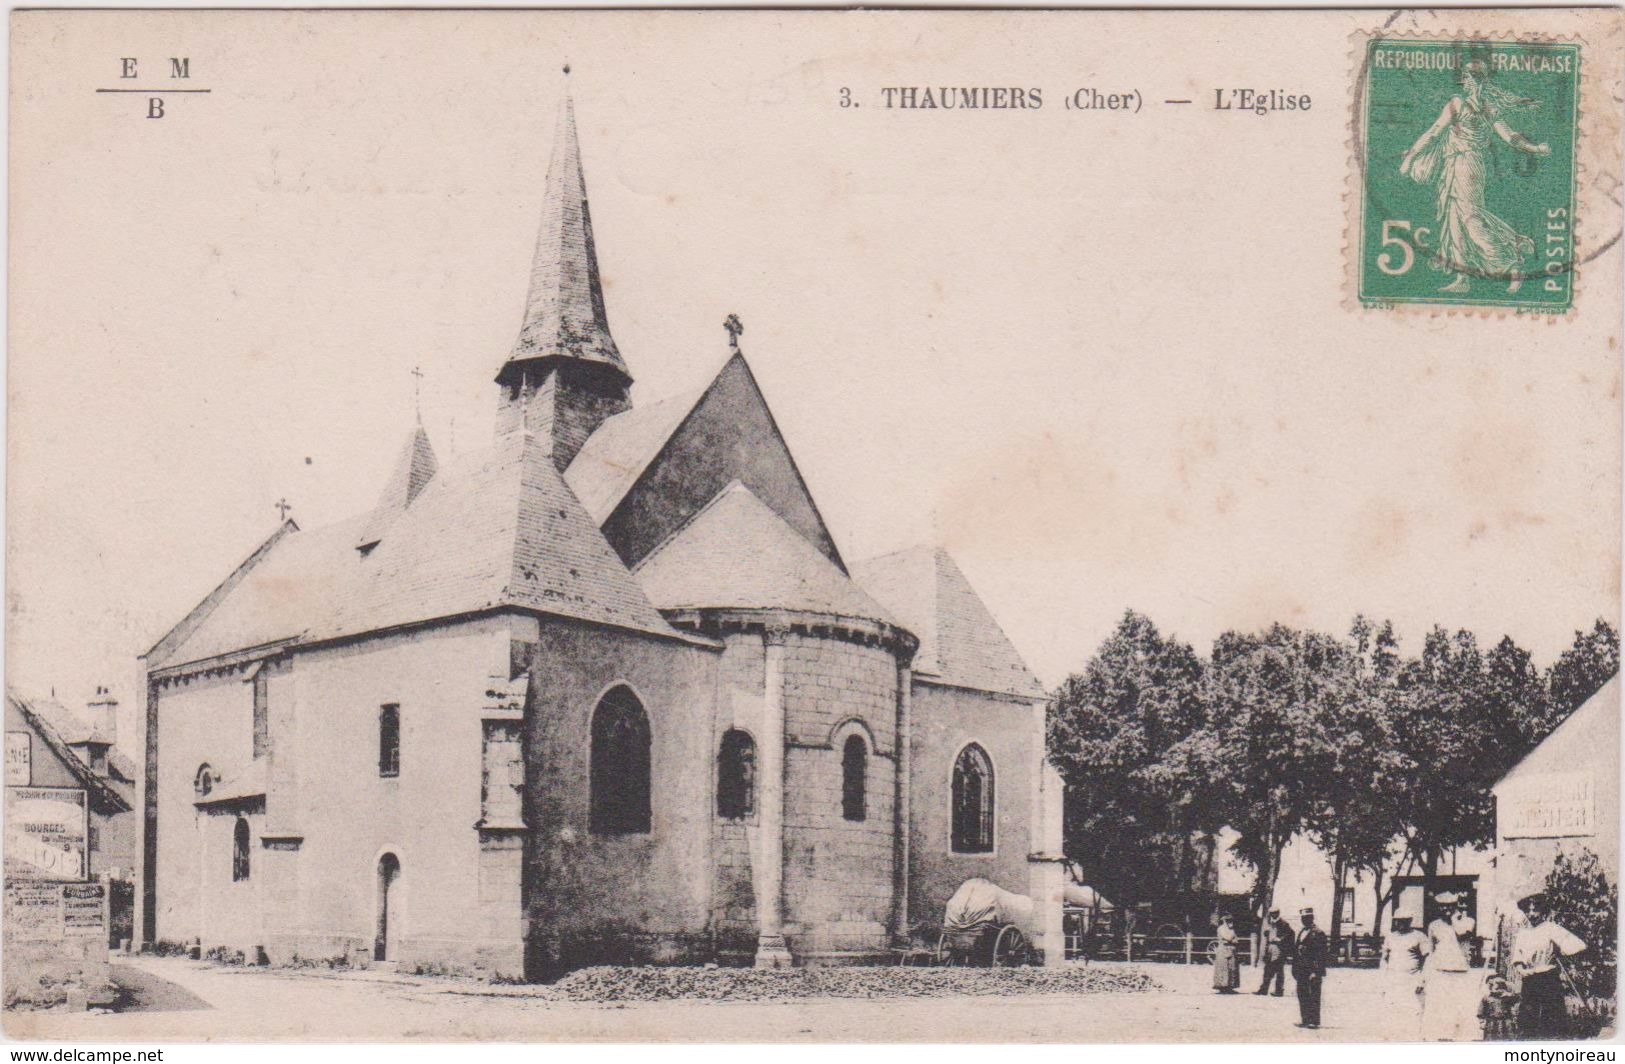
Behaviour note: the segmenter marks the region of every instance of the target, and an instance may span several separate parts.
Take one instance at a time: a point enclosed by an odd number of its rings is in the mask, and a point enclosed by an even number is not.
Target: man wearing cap
[[[1299,1002],[1301,1020],[1297,1026],[1309,1029],[1318,1029],[1320,1025],[1322,983],[1325,977],[1328,943],[1326,934],[1315,926],[1313,909],[1307,907],[1300,910],[1302,929],[1298,934],[1294,945],[1291,966]]]
[[[1586,949],[1587,943],[1550,918],[1549,898],[1542,891],[1521,898],[1519,906],[1528,920],[1513,939],[1512,968],[1522,979],[1518,1012],[1520,1033],[1524,1039],[1550,1039],[1563,1037],[1567,1020],[1561,971],[1561,956],[1572,956]]]
[[[1281,918],[1279,909],[1273,907],[1269,911],[1263,934],[1263,978],[1260,986],[1255,992],[1256,996],[1268,993],[1273,978],[1275,988],[1272,996],[1283,997],[1285,968],[1293,953],[1294,936],[1289,924]]]

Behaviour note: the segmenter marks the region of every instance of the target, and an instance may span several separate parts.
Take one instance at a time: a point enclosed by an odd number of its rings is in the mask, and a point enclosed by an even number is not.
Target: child
[[[1478,1016],[1482,1023],[1483,1039],[1487,1041],[1511,1040],[1517,1037],[1515,1011],[1518,999],[1516,994],[1511,990],[1505,978],[1493,974],[1486,981],[1486,991],[1478,1010]]]

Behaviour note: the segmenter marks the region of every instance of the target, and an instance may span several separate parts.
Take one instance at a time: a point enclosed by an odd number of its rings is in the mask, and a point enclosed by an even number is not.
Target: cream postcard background
[[[274,529],[282,495],[308,528],[369,508],[413,420],[413,365],[423,368],[422,418],[442,457],[490,439],[494,375],[518,329],[564,62],[568,61],[610,321],[642,403],[703,385],[726,355],[725,314],[745,320],[744,348],[845,556],[857,559],[934,537],[946,543],[1046,684],[1081,667],[1127,606],[1204,649],[1218,632],[1279,621],[1343,632],[1356,611],[1394,619],[1411,651],[1431,623],[1514,637],[1545,663],[1620,599],[1620,247],[1587,264],[1569,321],[1346,310],[1344,250],[1353,31],[1383,26],[1387,12],[936,13],[128,12],[13,14],[7,683],[76,700],[106,682],[134,709],[137,656]],[[1584,38],[1586,69],[1619,82],[1618,11],[1398,15],[1399,28],[1519,30]],[[1040,111],[886,111],[879,89],[905,85],[1041,87]],[[145,119],[145,96],[113,94],[123,56],[139,58],[142,84],[167,84],[168,57],[186,56],[198,95],[169,97],[164,120]],[[1308,114],[1214,113],[1215,87],[1309,93]],[[1140,114],[1067,112],[1062,97],[1083,86],[1144,93]],[[1605,132],[1593,149],[1618,163],[1618,101],[1591,81],[1583,104]],[[1618,203],[1581,218],[1584,256],[1620,231]]]

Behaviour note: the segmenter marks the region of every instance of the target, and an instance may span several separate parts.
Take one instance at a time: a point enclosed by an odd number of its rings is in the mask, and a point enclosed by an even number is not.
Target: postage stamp
[[[1438,304],[1564,315],[1573,306],[1575,267],[1575,184],[1581,47],[1575,43],[1377,37],[1365,42],[1355,136],[1359,183],[1357,286],[1360,305]]]

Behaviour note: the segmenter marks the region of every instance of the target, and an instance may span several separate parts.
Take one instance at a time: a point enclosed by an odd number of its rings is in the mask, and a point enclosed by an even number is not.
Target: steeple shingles
[[[608,326],[580,156],[573,105],[567,86],[561,105],[547,177],[541,219],[523,322],[517,342],[497,378],[505,383],[516,383],[533,362],[544,359],[570,358],[608,365],[631,380]]]
[[[390,523],[414,501],[438,471],[438,462],[424,428],[419,424],[407,442],[368,522],[357,542],[357,548],[377,544]]]

